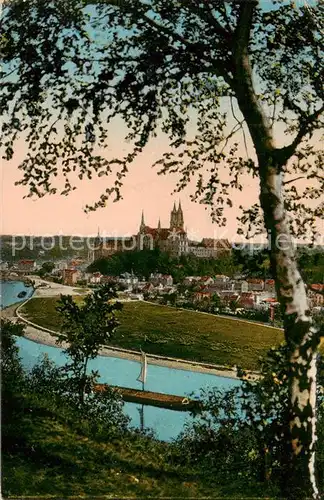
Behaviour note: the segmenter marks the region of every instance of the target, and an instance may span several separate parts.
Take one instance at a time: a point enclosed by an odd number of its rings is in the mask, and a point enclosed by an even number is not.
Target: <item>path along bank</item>
[[[235,366],[234,368],[179,359],[172,358],[151,354],[147,354],[147,362],[151,364],[170,368],[202,373],[234,379],[238,379]],[[2,316],[15,321],[19,320],[26,324],[25,337],[37,343],[55,347],[58,347],[55,338],[56,332],[37,325],[31,322],[23,316],[21,309],[31,298],[35,298],[35,294],[34,296],[25,301],[5,309],[1,312]],[[99,351],[101,356],[113,357],[141,362],[141,354],[137,351],[129,350],[116,347],[104,347]],[[257,378],[257,372],[248,372],[249,378],[253,379]]]

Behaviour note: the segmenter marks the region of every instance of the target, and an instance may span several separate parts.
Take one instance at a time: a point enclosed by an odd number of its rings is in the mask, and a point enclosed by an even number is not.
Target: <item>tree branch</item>
[[[206,22],[212,24],[214,28],[216,33],[222,38],[225,40],[223,41],[231,42],[232,40],[232,33],[225,29],[214,16],[211,9],[210,4],[205,5],[207,6],[201,7],[201,1],[199,0],[193,0],[196,5],[196,9],[203,17]]]
[[[283,182],[283,185],[286,185],[297,181],[302,179],[306,179],[305,178],[304,176],[299,176],[299,177]]]
[[[238,16],[237,24],[234,35],[234,62],[235,68],[234,85],[233,89],[236,95],[239,107],[245,119],[251,135],[257,154],[263,156],[269,151],[273,152],[275,148],[271,128],[260,102],[256,94],[253,81],[251,64],[249,56],[249,45],[255,9],[258,4],[258,0],[251,0],[242,2]]]
[[[324,111],[324,104],[321,107],[302,121],[299,131],[294,139],[291,144],[278,150],[278,152],[281,158],[284,159],[285,164],[288,160],[294,153],[299,144],[301,143],[304,138],[312,129],[312,127],[317,120]]]
[[[159,23],[145,14],[139,12],[136,14],[151,26],[160,32],[178,41],[187,47],[196,49],[202,47],[202,44],[197,44],[192,42],[181,35],[172,29]],[[127,12],[127,4],[122,0],[101,0],[100,4],[101,3],[121,8],[122,6]],[[142,7],[146,7],[148,11],[148,5],[146,5],[141,2],[135,2]],[[128,13],[131,14],[133,10],[129,9]]]
[[[249,42],[253,19],[253,16],[255,8],[258,4],[258,0],[252,0],[250,1],[246,1],[242,3],[235,32],[236,43],[235,52],[235,59],[238,60],[243,58],[243,55],[247,54],[248,50],[248,46]]]
[[[196,56],[199,56],[200,60],[204,59],[209,64],[211,64],[216,74],[222,77],[228,85],[233,84],[232,80],[228,74],[228,68],[224,69],[224,61],[219,62],[213,58],[209,59],[205,57],[205,54],[210,52],[210,47],[200,42],[198,43],[192,42],[184,37],[173,29],[161,24],[145,14],[138,12],[138,16],[159,32],[162,33],[185,46],[190,52]],[[117,7],[122,7],[127,10],[126,2],[122,0],[98,0],[102,3]],[[214,17],[217,24],[218,34],[228,43],[230,35],[225,28],[220,25]],[[143,7],[147,7],[146,5],[140,2],[136,2]],[[128,13],[132,13],[130,9]]]

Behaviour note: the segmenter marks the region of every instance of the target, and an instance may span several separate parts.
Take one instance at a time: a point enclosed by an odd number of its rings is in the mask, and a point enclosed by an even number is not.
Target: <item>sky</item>
[[[77,190],[67,196],[49,195],[42,198],[24,198],[28,193],[27,187],[14,185],[22,176],[18,168],[19,162],[23,159],[26,146],[20,141],[18,150],[12,161],[2,161],[2,234],[50,235],[55,234],[64,234],[87,235],[97,234],[99,228],[101,234],[116,236],[130,235],[136,233],[139,227],[142,210],[144,210],[145,224],[156,228],[160,216],[162,227],[169,227],[170,212],[174,203],[181,201],[186,226],[190,237],[198,240],[204,237],[236,239],[238,205],[257,201],[258,191],[257,182],[247,178],[244,191],[235,195],[234,208],[227,211],[228,222],[226,228],[221,228],[213,223],[209,214],[205,207],[189,199],[190,189],[173,194],[177,179],[177,175],[157,175],[157,169],[150,166],[162,155],[168,144],[162,136],[152,141],[132,166],[122,189],[123,200],[117,202],[109,201],[106,206],[88,214],[84,212],[85,205],[95,202],[106,188],[107,178],[79,181]],[[122,152],[122,135],[117,133],[114,150]]]
[[[14,158],[9,162],[2,160],[1,167],[1,234],[24,235],[38,235],[49,236],[55,234],[91,236],[96,235],[99,231],[102,236],[127,236],[137,234],[143,209],[146,225],[156,228],[160,217],[162,227],[169,227],[170,215],[174,202],[181,202],[184,214],[184,222],[190,239],[199,241],[204,237],[225,238],[233,242],[244,242],[244,237],[237,235],[238,223],[236,216],[240,215],[239,204],[249,208],[258,201],[259,189],[258,180],[246,175],[244,179],[243,192],[234,191],[232,197],[233,207],[226,210],[227,223],[225,228],[213,223],[209,213],[205,206],[191,201],[189,196],[193,191],[193,187],[187,188],[180,193],[173,193],[178,179],[175,174],[158,175],[156,167],[152,169],[152,165],[168,148],[167,138],[161,134],[156,138],[151,140],[140,156],[131,165],[122,189],[123,199],[115,203],[111,200],[107,202],[106,207],[86,214],[84,210],[86,205],[95,203],[110,184],[109,178],[105,177],[82,180],[77,182],[77,190],[72,192],[68,196],[48,195],[42,198],[24,198],[28,193],[28,188],[24,186],[15,186],[15,182],[21,179],[22,173],[17,167],[26,155],[26,144],[21,140],[17,143]],[[108,149],[102,155],[110,158],[124,155],[128,148],[124,141],[125,129],[121,123],[113,128]],[[246,153],[241,135],[237,135],[241,145],[238,154],[246,158]],[[278,129],[276,135],[278,139],[277,144],[281,146],[285,143],[283,133]],[[248,139],[247,144],[249,157],[253,156],[253,149]],[[324,235],[324,220],[320,230]],[[264,237],[258,237],[255,241],[264,241]]]
[[[101,236],[128,236],[138,233],[142,210],[144,211],[146,225],[156,228],[160,217],[162,227],[169,227],[170,215],[174,202],[181,202],[184,214],[184,222],[190,239],[199,241],[204,237],[225,238],[233,242],[244,242],[243,236],[237,235],[238,224],[237,217],[240,213],[239,204],[249,208],[258,201],[259,189],[258,180],[248,176],[244,176],[244,187],[242,192],[233,191],[233,207],[226,210],[227,223],[225,228],[213,223],[207,208],[190,200],[189,196],[193,189],[188,187],[180,193],[173,193],[178,179],[175,174],[158,175],[157,168],[152,168],[152,164],[168,149],[167,138],[161,134],[151,141],[131,166],[122,190],[123,199],[117,202],[108,201],[105,208],[87,214],[83,211],[86,205],[95,203],[110,184],[109,178],[105,177],[82,180],[77,182],[77,190],[72,192],[68,196],[48,195],[42,198],[24,198],[28,193],[28,188],[24,186],[15,186],[15,182],[21,179],[22,173],[17,167],[26,155],[26,145],[22,140],[17,143],[14,158],[9,162],[2,160],[1,167],[1,234],[24,235],[38,235],[49,236],[55,234],[91,236],[96,235],[99,229]],[[125,128],[120,123],[113,128],[108,149],[103,155],[109,158],[124,155],[128,148],[124,141]],[[242,136],[238,135],[241,147],[237,154],[246,157]],[[280,146],[284,145],[283,134],[279,129],[276,134]],[[253,149],[249,140],[247,144],[249,157],[253,156]],[[255,241],[264,241],[264,237],[258,237]],[[324,221],[320,230],[324,235]]]

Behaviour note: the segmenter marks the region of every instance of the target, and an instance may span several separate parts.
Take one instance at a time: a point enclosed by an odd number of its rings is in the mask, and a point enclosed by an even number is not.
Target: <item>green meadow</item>
[[[188,310],[184,310],[142,302],[123,303],[123,308],[119,315],[120,324],[112,341],[111,345],[127,349],[139,350],[141,348],[148,353],[195,361],[231,366],[236,365],[246,369],[256,369],[258,365],[258,359],[271,347],[277,345],[283,341],[283,334],[281,330],[243,321],[228,319]],[[34,298],[23,307],[21,312],[31,321],[41,326],[54,330],[60,330],[60,317],[55,309],[57,298]]]

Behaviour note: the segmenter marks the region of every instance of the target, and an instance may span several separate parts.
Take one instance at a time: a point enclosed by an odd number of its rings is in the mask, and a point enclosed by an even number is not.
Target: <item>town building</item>
[[[318,307],[323,307],[324,305],[324,284],[311,284],[308,291],[308,297],[309,303],[311,308]]]
[[[108,258],[118,252],[129,250],[136,250],[136,242],[134,245],[134,237],[121,237],[101,238],[98,229],[98,234],[93,243],[91,260],[93,261],[98,260],[104,258]]]
[[[81,273],[80,271],[76,269],[67,268],[62,270],[63,285],[67,285],[72,286],[76,284],[81,278]]]
[[[227,239],[223,239],[203,238],[201,242],[193,242],[192,240],[188,246],[188,252],[194,255],[199,258],[206,258],[204,259],[213,258],[218,258],[232,252],[232,247],[230,243]]]
[[[153,284],[155,286],[162,285],[162,287],[171,287],[173,284],[173,279],[171,275],[166,275],[159,273],[152,273],[149,278],[149,282]]]
[[[25,259],[21,259],[23,260],[19,260],[16,266],[14,266],[16,271],[22,272],[25,274],[31,273],[35,271],[37,269],[37,265],[35,260]]]
[[[87,280],[89,284],[101,284],[102,274],[99,272],[94,272],[89,276],[88,280]]]
[[[248,284],[249,291],[263,291],[265,288],[265,284],[263,279],[253,278],[249,278],[246,280],[248,283]]]

